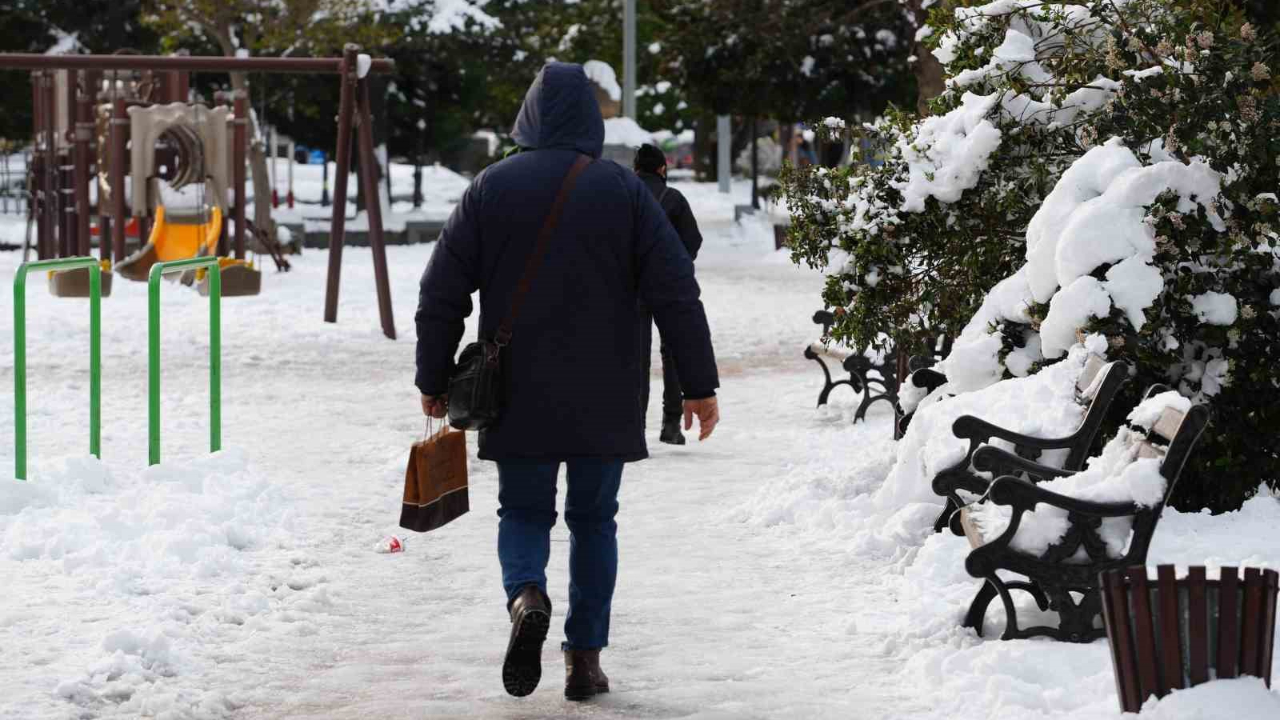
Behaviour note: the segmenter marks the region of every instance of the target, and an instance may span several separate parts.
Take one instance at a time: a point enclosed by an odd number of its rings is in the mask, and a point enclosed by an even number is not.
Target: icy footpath
[[[225,717],[233,710],[237,688],[222,683],[190,683],[189,679],[211,676],[245,640],[306,635],[317,630],[311,618],[330,609],[328,594],[311,570],[291,557],[294,503],[253,469],[242,452],[228,451],[186,463],[156,466],[141,472],[118,472],[92,458],[68,460],[63,469],[33,482],[0,482],[0,561],[5,571],[4,633],[9,642],[0,664],[0,676],[20,681],[21,688],[5,687],[9,698],[23,698],[17,717],[35,717],[66,710],[68,702],[90,717],[107,710],[120,715],[168,714],[173,717]]]

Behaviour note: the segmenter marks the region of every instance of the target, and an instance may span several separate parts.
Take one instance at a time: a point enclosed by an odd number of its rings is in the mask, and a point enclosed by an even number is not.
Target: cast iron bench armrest
[[[1042,503],[1063,509],[1069,512],[1104,518],[1131,516],[1139,513],[1144,509],[1132,502],[1104,503],[1084,500],[1067,496],[1047,490],[1023,479],[1010,476],[1004,476],[993,481],[988,497],[990,502],[1015,508],[1018,512],[1033,511],[1037,504]]]
[[[996,476],[1013,475],[1025,473],[1042,480],[1070,476],[1076,472],[1042,464],[1019,456],[996,446],[985,445],[977,449],[972,458],[973,469],[979,472],[989,472]]]
[[[923,368],[914,371],[911,375],[911,381],[917,387],[926,388],[930,393],[947,382],[946,376],[939,372],[928,368]]]
[[[826,310],[820,310],[815,312],[812,321],[816,324],[822,325],[824,329],[823,335],[824,337],[830,333],[830,328],[835,322],[835,317],[833,312]]]
[[[1021,447],[1040,450],[1069,448],[1076,439],[1076,434],[1058,438],[1043,438],[1024,435],[1011,431],[976,417],[966,415],[959,418],[953,423],[952,432],[958,438],[969,439],[972,447],[988,442],[993,438],[1003,439]]]

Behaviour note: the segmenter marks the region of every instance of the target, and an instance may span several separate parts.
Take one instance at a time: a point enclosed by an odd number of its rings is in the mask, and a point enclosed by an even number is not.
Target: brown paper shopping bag
[[[445,421],[438,432],[431,433],[429,421],[427,438],[412,445],[407,466],[400,527],[417,532],[426,532],[439,528],[469,511],[467,464],[465,433],[451,429]]]

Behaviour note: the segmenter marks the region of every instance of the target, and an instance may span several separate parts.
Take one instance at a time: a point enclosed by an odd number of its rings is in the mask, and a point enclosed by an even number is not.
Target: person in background
[[[654,197],[678,234],[691,260],[695,260],[703,242],[691,207],[681,192],[667,185],[667,166],[665,154],[656,146],[646,143],[638,149],[634,162],[634,170]],[[680,428],[683,400],[677,364],[660,327],[660,352],[663,368],[663,419],[659,440],[665,444],[684,445],[685,440]],[[640,380],[641,406],[646,415],[649,405],[652,332],[652,314],[642,305],[640,316],[640,345],[642,374]]]
[[[797,136],[798,140],[796,155],[798,167],[806,167],[814,165],[818,162],[811,143],[814,136],[813,131],[807,129]]]
[[[463,194],[442,231],[421,281],[417,314],[417,384],[423,412],[435,418],[447,415],[449,383],[473,292],[479,291],[481,337],[494,339],[553,206],[571,171],[579,173],[564,199],[560,221],[524,298],[501,362],[501,419],[479,434],[479,458],[498,463],[498,550],[510,628],[502,670],[504,688],[514,697],[532,694],[541,677],[541,653],[552,615],[546,576],[560,465],[568,466],[564,517],[570,531],[568,609],[564,624],[565,699],[583,700],[610,689],[598,659],[609,638],[611,607],[618,567],[616,514],[624,463],[648,457],[634,378],[639,371],[636,329],[640,299],[650,309],[682,369],[685,430],[697,415],[702,439],[710,436],[720,418],[715,394],[719,381],[711,338],[689,254],[651,193],[630,170],[601,158],[605,128],[592,87],[580,64],[548,63],[530,86],[511,135],[522,150],[480,172]]]

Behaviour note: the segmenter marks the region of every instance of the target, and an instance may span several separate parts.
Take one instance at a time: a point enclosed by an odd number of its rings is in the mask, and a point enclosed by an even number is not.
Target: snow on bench
[[[1056,437],[1025,434],[1010,430],[973,415],[964,415],[955,420],[950,431],[956,438],[969,441],[968,451],[962,460],[936,474],[931,482],[934,492],[946,498],[947,503],[935,522],[935,531],[939,532],[950,525],[955,534],[962,534],[955,511],[973,497],[985,494],[992,478],[1008,475],[1024,476],[1039,480],[1076,472],[1083,468],[1089,451],[1115,397],[1127,379],[1128,367],[1122,362],[1107,363],[1100,355],[1090,352],[1076,380],[1074,401],[1082,411],[1082,417],[1075,429]],[[1055,462],[1037,462],[1047,452]]]
[[[1105,636],[1100,621],[1099,573],[1109,569],[1145,563],[1147,550],[1163,509],[1190,454],[1208,424],[1208,407],[1194,406],[1173,390],[1150,395],[1127,417],[1132,428],[1122,427],[1084,471],[1035,484],[1023,478],[1004,476],[991,483],[986,502],[965,507],[960,511],[960,523],[973,549],[964,563],[970,575],[986,580],[971,605],[964,624],[981,632],[985,608],[998,595],[1006,608],[1007,623],[1003,639],[1045,635],[1066,641],[1087,642]],[[1059,613],[1060,626],[1020,629],[1010,590],[1030,592],[1042,609],[1051,609]],[[1003,579],[996,571],[1025,576],[1027,581]]]

